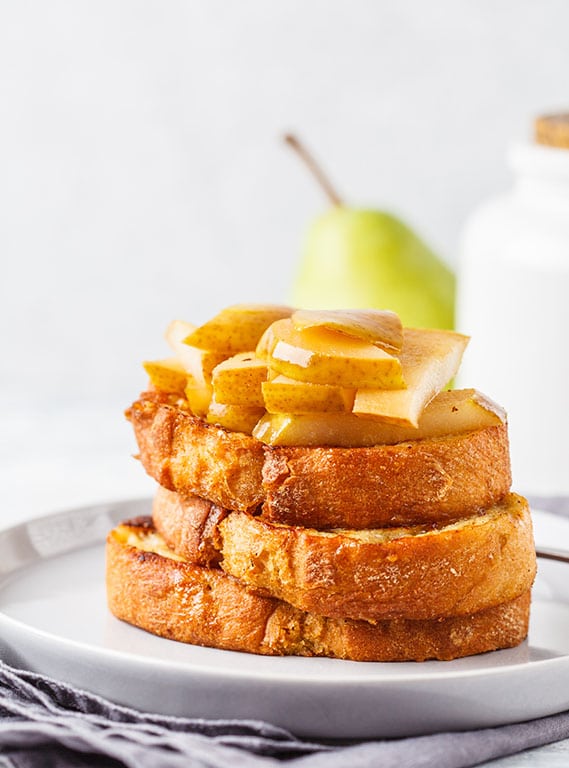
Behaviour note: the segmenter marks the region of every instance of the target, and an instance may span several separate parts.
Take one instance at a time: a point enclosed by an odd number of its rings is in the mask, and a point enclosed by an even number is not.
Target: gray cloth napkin
[[[524,723],[474,731],[338,745],[319,744],[301,740],[284,730],[264,722],[254,721],[186,719],[147,714],[118,706],[101,698],[35,673],[16,670],[0,662],[0,768],[83,768],[87,766],[142,768],[216,768],[267,767],[285,763],[296,768],[423,768],[430,765],[439,768],[466,768],[488,760],[569,737],[569,712]],[[532,499],[534,507],[569,515],[569,499]]]
[[[302,741],[280,728],[259,721],[212,721],[149,715],[115,705],[103,699],[34,673],[15,670],[0,662],[0,768],[81,768],[88,766],[143,768],[240,768],[247,766],[262,768],[284,763],[295,768],[376,768],[420,768],[426,766],[441,768],[463,768],[497,757],[569,737],[569,712],[526,723],[475,731],[333,746]]]

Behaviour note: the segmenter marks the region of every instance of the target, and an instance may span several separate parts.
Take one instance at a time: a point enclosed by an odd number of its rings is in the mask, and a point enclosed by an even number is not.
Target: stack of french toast
[[[376,310],[307,311],[272,305],[238,305],[227,308],[199,327],[175,320],[165,332],[172,356],[144,363],[150,385],[128,410],[143,468],[158,483],[151,516],[127,521],[110,532],[107,542],[107,590],[110,609],[116,617],[157,635],[187,643],[261,654],[320,656],[369,661],[446,660],[517,645],[526,638],[536,561],[529,508],[524,498],[512,492],[506,415],[502,408],[474,389],[449,390],[469,338],[451,331],[403,328],[395,313]]]

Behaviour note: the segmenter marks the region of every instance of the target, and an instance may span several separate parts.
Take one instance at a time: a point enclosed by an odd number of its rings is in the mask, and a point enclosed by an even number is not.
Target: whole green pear
[[[375,210],[355,209],[339,204],[315,220],[307,234],[299,267],[293,286],[291,299],[294,306],[306,308],[370,308],[389,309],[397,312],[405,326],[452,329],[454,325],[455,280],[452,272],[407,225],[391,214]]]

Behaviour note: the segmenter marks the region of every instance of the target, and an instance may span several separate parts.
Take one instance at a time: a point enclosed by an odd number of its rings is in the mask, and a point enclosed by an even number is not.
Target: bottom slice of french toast
[[[207,568],[187,562],[170,550],[155,529],[150,518],[138,518],[119,525],[108,534],[106,577],[109,608],[116,617],[151,633],[182,642],[222,649],[270,655],[324,656],[363,661],[421,661],[429,659],[447,660],[518,645],[527,635],[529,618],[530,592],[488,609],[459,616],[425,620],[395,619],[374,622],[326,617],[303,611],[281,600],[260,594],[217,568]]]

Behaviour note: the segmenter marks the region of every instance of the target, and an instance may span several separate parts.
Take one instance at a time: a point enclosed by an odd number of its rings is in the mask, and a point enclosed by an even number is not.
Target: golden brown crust
[[[439,529],[416,528],[324,531],[268,523],[244,513],[228,513],[203,538],[200,547],[220,550],[222,569],[251,587],[260,589],[303,610],[329,616],[374,621],[380,619],[430,619],[471,613],[514,599],[532,586],[536,568],[530,512],[526,500],[510,493],[503,502],[479,515]],[[190,542],[185,532],[202,513],[204,501],[184,498],[160,488],[155,499],[153,514],[156,527],[170,547],[187,560],[204,563],[195,540]]]
[[[263,513],[266,518],[275,522],[318,528],[369,528],[420,523],[436,523],[468,516],[497,502],[509,491],[511,480],[507,426],[503,424],[467,433],[367,448],[276,448],[267,450],[263,470],[263,479],[266,496]]]
[[[511,482],[507,425],[494,426],[463,434],[367,448],[285,447],[268,448],[252,437],[207,424],[156,393],[146,393],[129,409],[128,416],[133,425],[143,466],[162,486],[186,496],[197,495],[229,509],[251,511],[262,505],[261,515],[270,521],[316,528],[366,528],[441,522],[468,516],[497,502],[508,492]]]
[[[177,406],[172,399],[157,392],[150,392],[145,394],[129,408],[126,415],[133,427],[140,452],[139,457],[146,471],[161,485],[169,489],[210,499],[221,506],[244,511],[256,508],[264,499],[261,476],[264,459],[263,445],[255,439],[242,433],[228,431],[197,418],[188,411]]]
[[[152,516],[154,525],[169,547],[184,559],[195,564],[207,567],[218,566],[221,559],[222,542],[219,531],[219,522],[231,512],[201,497],[195,496],[184,498],[159,486],[154,498]]]
[[[300,611],[284,602],[257,594],[217,569],[207,569],[132,546],[132,541],[142,542],[153,530],[139,522],[138,526],[127,523],[113,530],[107,539],[107,591],[110,610],[119,618],[155,634],[183,642],[232,650],[273,655],[327,656],[364,661],[394,661],[436,659],[446,660],[517,645],[527,634],[530,598],[529,591],[509,602],[471,615],[428,621],[401,620],[381,621],[373,626],[367,622],[328,618]]]

